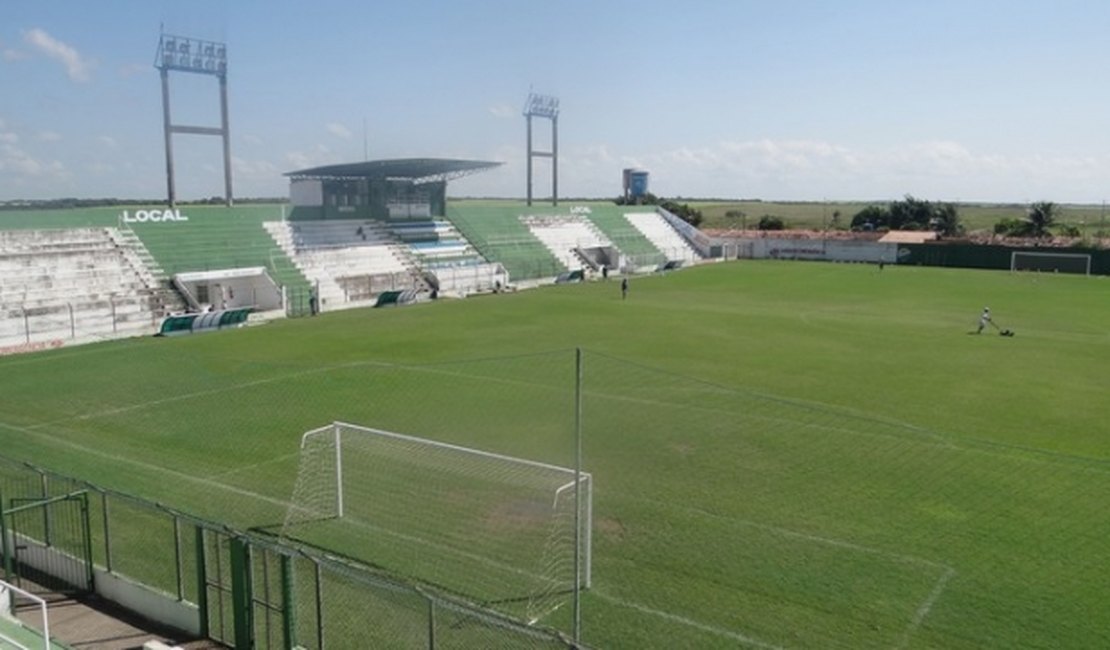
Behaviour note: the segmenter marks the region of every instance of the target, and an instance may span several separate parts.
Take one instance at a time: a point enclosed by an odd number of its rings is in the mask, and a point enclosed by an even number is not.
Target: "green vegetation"
[[[617,282],[603,282],[394,309],[339,312],[238,331],[161,340],[129,340],[0,359],[0,435],[7,454],[241,527],[280,524],[296,473],[297,447],[302,431],[342,420],[564,465],[572,462],[574,346],[585,346],[583,427],[586,468],[596,476],[594,587],[584,598],[585,641],[599,647],[734,647],[759,643],[786,647],[935,648],[1100,647],[1110,634],[1110,619],[1102,615],[1110,588],[1097,569],[1110,561],[1110,521],[1103,512],[1110,493],[1110,444],[1105,431],[1105,359],[1110,358],[1110,312],[1101,278],[919,268],[749,262],[717,265],[633,281],[628,300],[621,301]],[[967,335],[984,303],[1015,338]],[[510,510],[487,519],[492,530],[520,522]],[[566,627],[566,607],[543,622]],[[395,566],[394,571],[420,576],[421,567]]]
[[[681,203],[675,200],[671,200],[648,193],[645,196],[641,197],[634,202],[629,202],[628,205],[641,205],[658,206],[677,216],[687,222],[696,227],[701,225],[704,219],[701,211],[687,203]],[[617,205],[626,205],[623,197],[618,197],[615,201]]]
[[[819,230],[826,229],[848,229],[847,217],[856,214],[870,206],[882,206],[888,202],[785,202],[748,200],[731,202],[691,201],[691,205],[703,212],[704,220],[700,227],[704,229],[740,229],[746,225],[752,229],[759,216],[766,214],[781,217],[789,228]],[[1022,204],[994,204],[956,203],[961,223],[966,231],[991,231],[1000,220],[1008,219],[1024,220],[1030,206]],[[1084,235],[1096,236],[1099,231],[1110,237],[1110,222],[1102,206],[1058,204],[1057,224],[1074,226]]]

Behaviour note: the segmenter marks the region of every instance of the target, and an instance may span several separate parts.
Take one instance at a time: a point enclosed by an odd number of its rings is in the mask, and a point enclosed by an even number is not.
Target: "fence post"
[[[108,573],[112,573],[112,564],[111,541],[109,519],[109,508],[107,494],[108,493],[101,491],[103,529],[105,553],[105,565]]]
[[[428,597],[428,650],[435,650],[436,644],[435,602],[433,598]]]
[[[114,299],[110,298],[109,302],[111,309],[112,315],[112,319],[113,333],[117,333],[117,319],[116,308]]]
[[[251,555],[249,543],[242,538],[232,537],[229,541],[232,600],[233,632],[235,648],[248,649],[253,647],[253,602],[250,560]]]
[[[281,575],[283,631],[284,650],[292,650],[296,645],[296,609],[293,558],[287,555],[281,555],[280,567]]]
[[[71,303],[67,303],[69,313],[71,328],[71,339],[75,339],[75,320],[73,307]]]
[[[87,491],[82,491],[79,500],[80,505],[81,517],[83,524],[83,550],[85,565],[87,569],[86,577],[87,581],[87,590],[91,593],[95,593],[95,573],[93,561],[93,546],[91,532],[90,514],[88,500],[88,495]]]
[[[30,338],[29,317],[25,305],[22,309],[24,319],[25,335],[26,344],[30,344]]]
[[[175,574],[177,597],[179,601],[184,601],[183,568],[183,563],[180,534],[180,521],[176,513],[173,517],[173,527],[175,560]]]
[[[210,638],[208,610],[205,539],[204,529],[198,524],[195,528],[195,545],[197,580],[197,601],[199,620],[199,626],[200,635],[205,638]]]
[[[43,512],[44,542],[47,547],[52,546],[52,536],[51,523],[49,515],[49,508],[43,507]],[[40,497],[43,501],[49,498],[49,486],[47,474],[40,472]]]
[[[7,517],[2,496],[0,494],[0,551],[2,551],[5,576],[5,581],[11,583],[12,581],[13,566],[11,550],[7,525]]]

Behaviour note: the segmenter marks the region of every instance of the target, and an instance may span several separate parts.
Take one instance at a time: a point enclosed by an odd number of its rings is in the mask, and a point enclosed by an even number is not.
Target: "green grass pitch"
[[[1110,349],[1110,285],[1102,278],[886,266],[740,261],[633,280],[625,301],[616,280],[384,310],[356,310],[195,337],[120,341],[0,359],[0,436],[5,454],[238,526],[280,526],[293,487],[301,432],[340,420],[567,466],[573,460],[575,346],[583,346],[583,421],[585,467],[595,479],[594,586],[584,597],[584,641],[597,647],[800,648],[1041,648],[1110,646],[1110,515],[1110,441],[1105,400]],[[969,334],[985,304],[1015,338]],[[566,629],[566,606],[542,622]],[[419,578],[421,567],[391,566]],[[490,529],[514,524],[491,516]]]

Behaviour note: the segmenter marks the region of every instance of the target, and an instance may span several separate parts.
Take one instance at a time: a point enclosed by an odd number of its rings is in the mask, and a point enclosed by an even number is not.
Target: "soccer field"
[[[393,309],[347,311],[194,337],[120,341],[0,359],[0,436],[5,454],[242,528],[280,525],[294,488],[301,433],[339,420],[565,466],[573,465],[575,347],[583,348],[582,410],[585,467],[594,477],[593,587],[583,598],[583,640],[602,648],[1006,648],[1107,647],[1110,643],[1110,583],[1103,574],[1110,563],[1110,447],[1105,360],[1110,359],[1110,285],[1102,278],[887,266],[741,261],[633,280],[625,301],[616,282],[598,282]],[[431,566],[374,537],[364,547],[391,571],[441,582],[466,579],[438,555]],[[514,533],[525,518],[509,510],[484,513],[491,536]],[[970,334],[984,305],[1015,338]],[[541,622],[567,630],[569,612],[563,606]],[[441,519],[436,513],[412,512],[414,522]]]

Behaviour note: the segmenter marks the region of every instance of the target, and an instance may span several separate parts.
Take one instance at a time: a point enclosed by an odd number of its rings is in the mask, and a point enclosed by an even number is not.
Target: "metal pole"
[[[226,74],[221,74],[219,78],[221,113],[221,126],[223,145],[224,173],[225,187],[225,196],[226,204],[229,208],[233,205],[232,178],[230,152],[230,139],[229,116],[227,96],[227,79]]]
[[[161,71],[162,96],[163,108],[167,183],[167,195],[169,208],[175,208],[176,202],[174,180],[173,158],[171,124],[168,69],[163,67]]]
[[[435,603],[433,599],[428,596],[428,650],[435,650],[436,646],[436,637],[435,630],[436,628]]]
[[[528,207],[532,205],[532,188],[533,166],[532,128],[532,115],[526,115],[527,131],[527,190],[526,194]]]
[[[105,555],[105,567],[109,574],[113,569],[112,561],[111,540],[109,521],[109,507],[106,492],[101,492],[103,529],[103,535]]]
[[[580,643],[581,636],[581,499],[582,433],[582,380],[583,374],[582,351],[578,346],[575,356],[575,484],[574,492],[575,496],[575,514],[574,518],[575,532],[574,537],[575,543],[574,560],[573,637],[575,644]]]
[[[551,117],[552,125],[552,206],[558,206],[558,145],[557,124],[558,116]]]
[[[174,550],[175,556],[175,573],[177,597],[179,601],[184,601],[183,564],[182,550],[180,532],[180,519],[174,514],[173,519]]]

